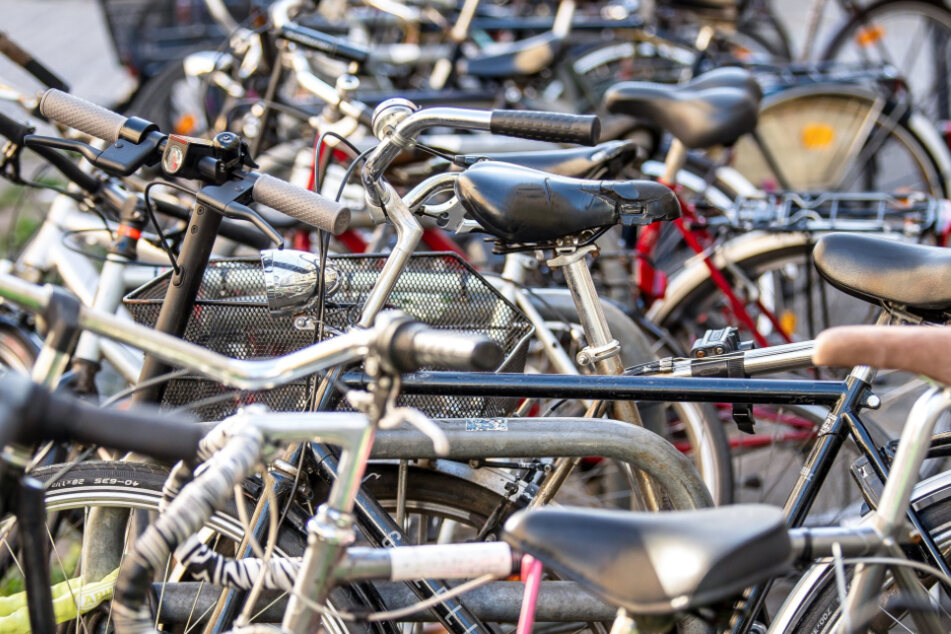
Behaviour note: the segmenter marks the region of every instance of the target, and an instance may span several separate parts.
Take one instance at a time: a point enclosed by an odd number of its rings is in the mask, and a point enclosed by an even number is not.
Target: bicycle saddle
[[[753,89],[752,84],[740,86],[740,74],[732,72],[704,81],[704,75],[689,83],[676,86],[647,82],[622,82],[611,87],[605,94],[605,104],[608,111],[646,120],[669,132],[690,149],[733,144],[742,136],[754,130],[757,122],[758,104],[762,92]]]
[[[662,220],[673,220],[680,216],[680,202],[669,188],[651,181],[608,181],[573,179],[502,162],[484,161],[470,167],[459,176],[455,185],[456,195],[469,215],[479,223],[486,232],[506,242],[523,243],[542,243],[615,224],[623,221],[633,224],[647,224]]]
[[[747,587],[784,571],[791,561],[792,549],[783,514],[779,508],[762,505],[736,505],[722,508],[663,513],[644,513],[583,509],[549,508],[517,513],[506,522],[502,538],[520,551],[530,554],[560,575],[573,580],[606,601],[640,614],[667,614],[727,599]]]
[[[638,150],[638,145],[630,141],[611,141],[592,147],[580,147],[576,148],[534,151],[494,153],[462,156],[456,158],[473,163],[479,160],[490,160],[506,162],[559,175],[578,178],[591,177],[614,161],[622,162],[627,165]]]
[[[680,86],[685,87],[689,86],[691,90],[704,90],[714,88],[733,88],[747,91],[758,105],[762,99],[762,88],[752,73],[742,68],[734,66],[728,66],[715,69],[705,73]]]
[[[945,248],[906,243],[891,239],[850,233],[833,233],[821,237],[813,250],[813,258],[820,275],[833,286],[848,294],[873,303],[884,301],[900,305],[915,314],[951,311],[951,251]]]
[[[547,32],[532,37],[494,47],[490,51],[460,61],[460,73],[482,78],[498,77],[507,78],[517,76],[535,75],[550,66],[563,45],[564,39],[552,32]]]

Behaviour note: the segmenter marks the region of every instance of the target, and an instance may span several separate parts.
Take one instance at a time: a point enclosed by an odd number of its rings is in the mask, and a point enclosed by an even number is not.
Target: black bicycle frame
[[[791,527],[802,526],[846,438],[851,436],[883,484],[889,474],[886,454],[876,446],[858,413],[866,405],[874,371],[861,366],[854,370],[845,381],[818,381],[722,378],[699,378],[587,375],[583,376],[429,372],[407,375],[402,378],[402,391],[408,394],[507,397],[693,402],[749,403],[783,405],[832,405],[831,410],[819,430],[816,441],[784,506],[784,512]],[[749,589],[737,606],[731,625],[735,634],[748,632],[759,612],[771,584],[767,582]],[[925,529],[917,512],[909,507],[908,519],[921,536],[921,545],[931,563],[947,574],[951,572],[932,537]],[[343,381],[353,387],[362,388],[368,384],[368,376],[353,372],[343,376]]]
[[[184,334],[207,266],[222,218],[219,214],[196,202],[177,261],[178,273],[173,275],[154,327],[157,331],[180,337]],[[138,380],[139,385],[169,371],[169,366],[152,356],[146,356]],[[132,399],[134,405],[159,402],[167,384],[161,383],[136,391]]]

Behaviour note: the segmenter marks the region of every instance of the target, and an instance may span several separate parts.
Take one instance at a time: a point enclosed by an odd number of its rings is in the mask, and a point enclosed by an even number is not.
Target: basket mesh
[[[317,324],[316,311],[275,318],[267,309],[263,271],[258,259],[213,260],[206,271],[183,338],[239,360],[281,356],[316,342],[316,330],[296,327],[302,323]],[[499,343],[507,354],[499,371],[521,371],[524,367],[528,338],[533,328],[521,312],[505,299],[472,268],[454,254],[415,254],[400,276],[385,308],[402,310],[432,327],[483,333]],[[277,411],[301,411],[307,409],[316,381],[313,377],[266,391],[238,392],[199,377],[185,377],[169,381],[163,396],[163,408],[188,407],[204,420],[218,420],[232,414],[241,404],[262,403]],[[328,295],[325,308],[325,334],[331,336],[357,322],[365,301],[386,261],[386,255],[328,256],[328,267],[335,270],[341,283]],[[403,395],[400,403],[420,408],[432,417],[503,416],[513,406],[511,399],[417,395]],[[123,302],[137,322],[152,326],[156,322],[171,276],[166,273],[129,294]]]

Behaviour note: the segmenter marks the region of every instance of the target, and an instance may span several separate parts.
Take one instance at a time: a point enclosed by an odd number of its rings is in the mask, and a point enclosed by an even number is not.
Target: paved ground
[[[92,0],[0,0],[0,28],[15,41],[68,82],[77,95],[104,104],[115,102],[134,86],[134,81],[118,66],[110,41],[100,5]],[[39,85],[32,77],[4,58],[0,58],[0,82],[9,84],[24,91],[38,89]]]

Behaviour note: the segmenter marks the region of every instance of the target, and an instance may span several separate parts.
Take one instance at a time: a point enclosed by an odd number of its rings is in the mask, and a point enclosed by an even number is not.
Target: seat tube
[[[605,316],[586,261],[587,254],[598,249],[593,244],[559,253],[548,261],[549,267],[561,267],[578,313],[588,345],[578,353],[577,358],[580,365],[592,365],[600,375],[622,375],[624,368],[620,357],[621,345],[612,335]],[[659,492],[645,472],[637,470],[628,474],[636,480],[639,489],[638,494],[648,509],[657,511],[661,508]],[[644,426],[637,407],[634,401],[613,401],[612,414],[616,419]]]

